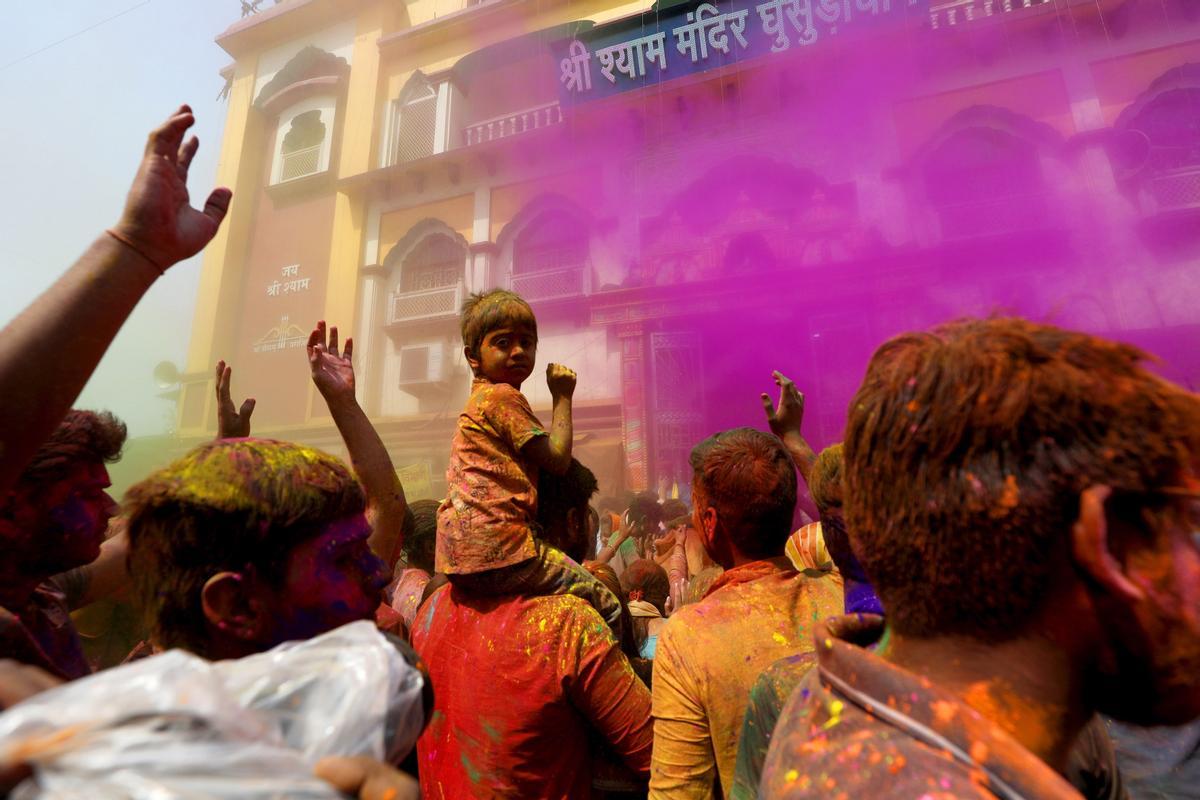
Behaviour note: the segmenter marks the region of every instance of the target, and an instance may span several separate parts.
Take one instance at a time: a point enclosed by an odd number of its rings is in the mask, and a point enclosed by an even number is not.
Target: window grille
[[[408,87],[396,106],[394,154],[393,163],[402,163],[428,157],[434,153],[437,122],[437,91],[422,80],[418,85]]]

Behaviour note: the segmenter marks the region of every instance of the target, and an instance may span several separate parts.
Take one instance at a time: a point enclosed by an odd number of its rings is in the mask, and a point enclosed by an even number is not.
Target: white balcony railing
[[[319,172],[322,143],[314,146],[283,154],[281,158],[280,182],[310,175]]]
[[[943,240],[957,240],[1038,230],[1054,227],[1054,218],[1050,211],[1049,197],[1043,193],[1032,193],[1025,195],[1016,195],[994,199],[957,204],[945,204],[937,207],[937,211]]]
[[[463,286],[461,280],[454,285],[425,290],[395,293],[390,297],[388,324],[457,316],[462,304]]]
[[[1143,201],[1143,210],[1159,213],[1200,209],[1200,165],[1153,174],[1148,181],[1149,202]]]
[[[465,130],[465,145],[471,146],[517,135],[530,131],[559,124],[563,119],[561,108],[556,101],[544,105],[489,119],[467,126]]]
[[[510,275],[510,289],[530,301],[540,301],[581,296],[590,292],[590,270],[585,266],[573,266],[568,268]]]
[[[932,0],[929,5],[931,27],[935,29],[946,28],[1029,8],[1034,8],[1051,4],[1053,0]]]

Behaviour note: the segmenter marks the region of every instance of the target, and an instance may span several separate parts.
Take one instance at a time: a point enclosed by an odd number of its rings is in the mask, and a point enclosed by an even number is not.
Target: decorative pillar
[[[359,402],[369,416],[378,414],[381,405],[384,343],[382,338],[389,311],[385,294],[387,285],[388,269],[382,266],[375,264],[361,268],[362,285],[355,343],[355,360],[358,365],[359,377],[356,388]]]
[[[476,188],[474,195],[474,206],[472,232],[466,284],[466,292],[478,292],[493,288],[492,267],[498,250],[495,244],[490,241],[491,219],[491,188],[487,185]]]
[[[626,488],[635,491],[642,491],[648,488],[650,463],[648,450],[650,437],[646,390],[646,335],[642,323],[625,323],[616,328],[616,334],[621,346],[621,358],[622,434],[626,463]]]
[[[498,250],[495,243],[488,241],[470,244],[468,258],[469,266],[468,279],[465,287],[467,292],[478,292],[498,287],[499,283],[493,278],[492,271]]]

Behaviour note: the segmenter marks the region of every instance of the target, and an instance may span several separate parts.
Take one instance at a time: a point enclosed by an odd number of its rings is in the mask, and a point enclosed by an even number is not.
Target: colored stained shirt
[[[412,629],[418,606],[425,588],[431,578],[430,574],[419,568],[411,567],[404,570],[396,584],[392,595],[391,606],[403,619],[408,630]]]
[[[536,554],[532,527],[536,514],[537,467],[521,451],[535,436],[547,435],[522,393],[517,388],[476,378],[464,411],[459,416],[447,473],[447,496],[438,511],[435,571],[450,574],[474,573],[501,568],[530,559]]]
[[[749,702],[739,740],[734,780],[730,796],[731,800],[753,800],[758,797],[758,789],[772,734],[782,711],[792,692],[815,663],[815,654],[811,651],[789,656],[776,662],[761,674],[750,691]]]
[[[453,585],[437,589],[419,610],[412,641],[428,668],[435,690],[435,707],[427,728],[417,744],[422,795],[429,800],[452,798],[588,798],[592,781],[592,734],[607,744],[608,751],[644,780],[648,776],[653,735],[649,692],[635,674],[612,633],[598,613],[582,599],[570,595],[490,597],[470,594]]]
[[[70,589],[65,583],[69,574],[45,581],[35,590],[26,605],[20,609],[0,608],[0,658],[7,658],[42,668],[64,679],[71,680],[91,674],[92,670],[85,656],[80,638],[70,615],[70,607],[67,594]]]
[[[709,798],[718,790],[727,798],[732,786],[739,738],[751,688],[764,669],[782,657],[811,649],[816,622],[842,611],[842,587],[828,577],[811,577],[795,571],[785,556],[748,563],[723,572],[702,600],[675,613],[659,633],[653,678],[653,707],[655,736],[650,788],[650,798]]]
[[[926,679],[886,662],[863,647],[877,643],[884,630],[881,617],[857,615],[836,618],[818,627],[817,669],[810,669],[788,701],[773,734],[759,790],[764,798],[888,797],[900,800],[924,798],[996,798],[1032,800],[1078,800],[1081,796],[1066,779],[995,724],[977,713],[953,694],[933,685]]]

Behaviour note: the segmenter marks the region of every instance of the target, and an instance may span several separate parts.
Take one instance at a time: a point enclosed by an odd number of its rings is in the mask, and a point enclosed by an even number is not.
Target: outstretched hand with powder
[[[805,403],[804,396],[797,388],[792,380],[778,371],[773,371],[773,377],[776,384],[780,389],[780,397],[778,405],[774,404],[768,394],[762,393],[761,398],[771,432],[781,439],[806,483],[817,456],[801,434]]]
[[[770,429],[776,436],[783,440],[790,435],[799,435],[804,413],[804,395],[798,390],[793,381],[778,371],[773,371],[773,377],[775,382],[781,389],[780,399],[777,406],[773,404],[768,394],[764,393],[761,396]]]
[[[257,401],[253,398],[247,398],[241,405],[240,409],[236,408],[231,396],[231,369],[223,359],[215,367],[218,426],[217,439],[249,437],[251,429],[250,420]]]
[[[407,504],[402,486],[387,450],[356,398],[354,369],[352,364],[353,342],[348,337],[343,350],[339,352],[337,326],[327,327],[322,319],[311,332],[307,345],[308,358],[312,379],[320,392],[344,441],[354,469],[366,492],[368,503],[368,516],[373,522],[373,533],[367,542],[374,553],[386,563],[390,572],[396,562],[402,542],[401,537]]]
[[[184,135],[194,122],[193,110],[183,104],[167,121],[149,135],[141,164],[129,193],[121,219],[112,230],[113,235],[149,261],[161,272],[200,251],[215,235],[233,197],[229,189],[221,187],[210,192],[202,211],[191,207],[187,184],[189,168],[200,144],[195,135],[184,141]]]
[[[327,403],[343,402],[355,399],[355,377],[352,362],[353,340],[348,338],[341,353],[338,349],[338,330],[336,326],[329,328],[327,337],[326,324],[322,319],[311,333],[307,345],[308,358],[313,380]]]

